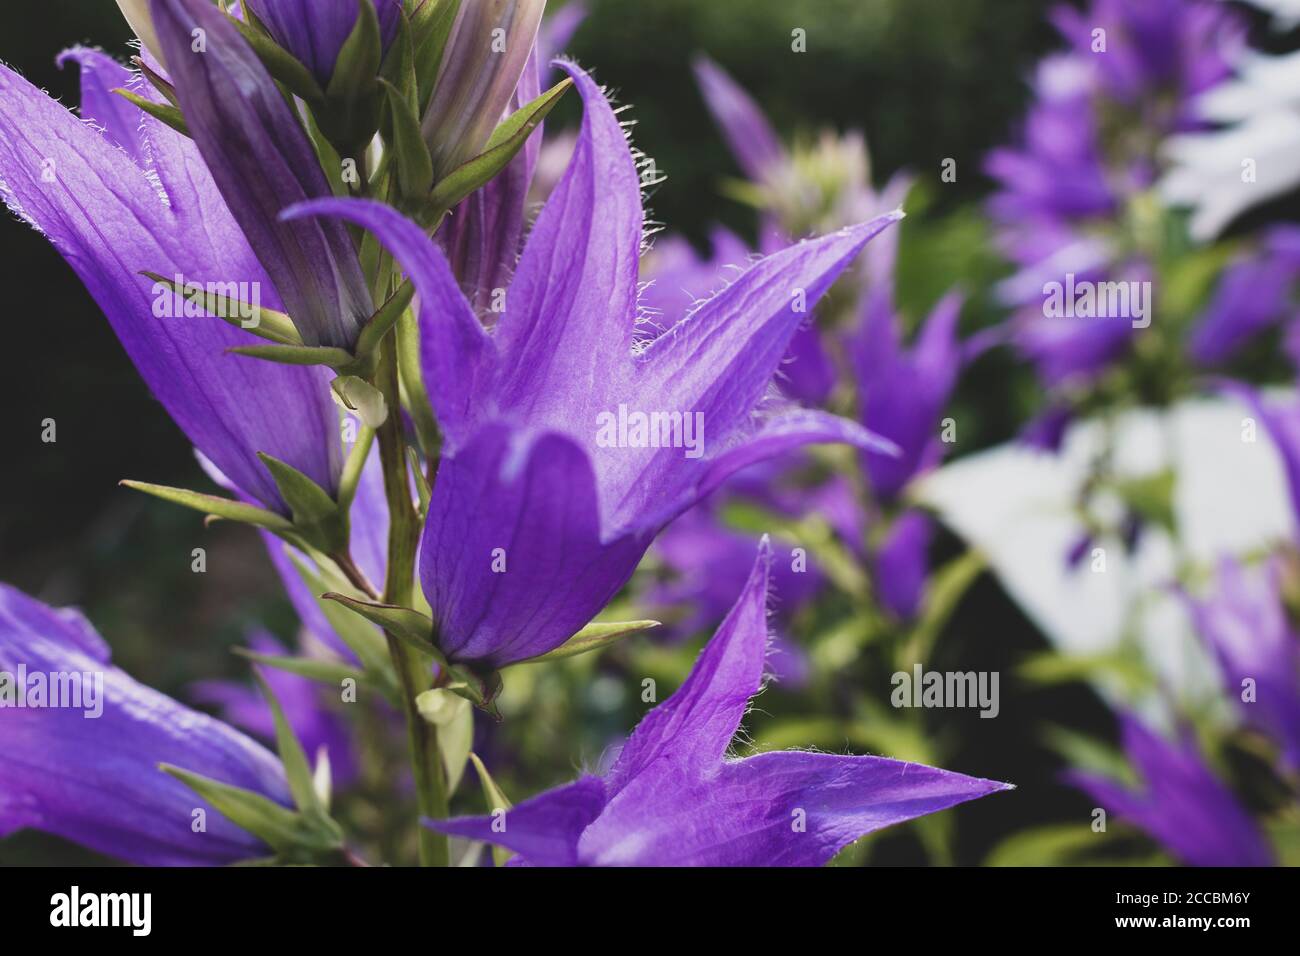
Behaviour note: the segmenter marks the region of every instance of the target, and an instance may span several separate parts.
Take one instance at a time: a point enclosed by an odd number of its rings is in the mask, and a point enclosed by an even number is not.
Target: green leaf
[[[337,849],[343,845],[343,834],[332,820],[310,821],[260,794],[229,785],[163,762],[158,768],[186,785],[231,822],[261,839],[278,852],[293,856],[303,850],[320,852]]]
[[[368,677],[361,670],[341,662],[293,656],[269,655],[243,648],[235,648],[234,653],[256,663],[338,688],[343,680],[351,679],[364,684]]]
[[[1085,823],[1053,825],[1033,828],[1019,832],[1004,840],[991,851],[983,865],[997,867],[1030,867],[1079,864],[1079,858],[1101,848],[1105,841],[1107,834],[1095,832]]]
[[[276,43],[264,30],[230,16],[231,21],[251,47],[271,76],[296,95],[310,103],[319,103],[325,95],[311,71],[295,57]]]
[[[661,626],[660,622],[652,620],[639,620],[627,622],[592,622],[559,647],[539,656],[515,662],[521,664],[547,662],[567,658],[602,648],[627,635]]]
[[[344,407],[356,413],[366,427],[377,429],[386,421],[388,413],[387,405],[382,392],[360,377],[352,375],[338,375],[331,384],[332,390]]]
[[[395,86],[385,79],[380,81],[385,90],[392,119],[392,138],[389,144],[395,161],[397,181],[401,196],[413,200],[421,200],[427,196],[432,188],[434,172],[430,151],[424,141],[419,119],[410,103]]]
[[[277,363],[298,366],[323,366],[335,369],[347,368],[355,364],[356,359],[352,354],[338,347],[277,344],[265,346],[237,346],[226,350],[230,353]]]
[[[533,132],[572,84],[572,80],[566,78],[514,113],[497,127],[482,153],[453,170],[437,184],[430,195],[430,208],[439,211],[448,210],[500,173],[516,155]]]
[[[405,391],[406,406],[412,418],[421,449],[427,458],[433,459],[438,455],[441,443],[441,436],[424,383],[419,352],[419,331],[416,316],[408,310],[399,320],[396,332],[399,371],[401,386]]]
[[[313,774],[309,761],[296,734],[286,719],[278,699],[261,673],[254,669],[254,676],[272,713],[276,734],[277,748],[295,804],[305,816],[327,815],[315,788]]]
[[[434,624],[432,619],[413,609],[367,601],[336,592],[329,592],[322,595],[323,600],[336,602],[380,627],[389,634],[422,653],[433,655],[440,666],[446,666],[445,658],[433,642]]]
[[[979,551],[970,550],[952,560],[934,573],[929,584],[921,617],[913,631],[903,658],[908,661],[921,661],[928,658],[938,636],[950,619],[968,590],[986,567],[987,561]]]
[[[362,329],[358,338],[356,351],[359,356],[368,355],[377,351],[384,337],[397,323],[413,300],[415,292],[414,286],[409,279],[404,281],[386,301]]]
[[[197,304],[210,315],[251,334],[285,346],[303,346],[302,341],[289,316],[284,313],[257,306],[256,313],[259,321],[256,326],[245,327],[241,317],[252,311],[254,307],[250,304],[221,295],[208,293],[205,289],[193,289],[157,273],[145,270],[139,273],[188,301]]]
[[[473,764],[480,780],[486,805],[490,814],[498,810],[507,811],[512,808],[512,804],[494,780],[477,754],[470,752],[469,759]],[[504,866],[515,854],[506,848],[495,845],[492,848],[494,863],[497,867]]]
[[[338,501],[340,510],[345,514],[349,512],[356,495],[361,477],[372,447],[376,430],[362,424],[346,460],[341,474]]]
[[[373,0],[360,0],[360,13],[352,31],[339,52],[326,93],[332,99],[350,100],[373,85],[381,67],[382,57],[382,40],[379,23]]]
[[[447,777],[447,793],[454,793],[461,779],[473,742],[473,705],[463,697],[445,689],[437,688],[420,693],[416,699],[417,709],[426,721],[438,728],[438,743]]]
[[[280,515],[265,509],[234,500],[177,488],[123,479],[121,485],[204,513],[217,518],[253,525],[278,534],[293,533],[293,524]]]
[[[330,494],[297,469],[263,452],[257,454],[269,471],[293,515],[293,529],[313,546],[328,554],[340,553],[347,549],[349,535],[347,518]]]
[[[131,62],[160,94],[173,106],[179,109],[179,102],[174,85],[152,69],[142,56],[131,57]]]
[[[157,119],[174,130],[187,137],[191,136],[188,126],[180,110],[169,104],[158,104],[126,89],[118,88],[111,91],[123,97],[151,116]]]

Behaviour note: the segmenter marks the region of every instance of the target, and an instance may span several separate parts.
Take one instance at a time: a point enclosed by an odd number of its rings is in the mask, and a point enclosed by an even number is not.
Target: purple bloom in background
[[[912,509],[905,512],[894,521],[885,540],[873,556],[871,569],[877,597],[881,604],[896,617],[903,620],[910,620],[917,614],[924,598],[928,576],[928,550],[934,531],[933,521],[923,512]]]
[[[230,20],[207,0],[152,0],[154,21],[185,120],[213,179],[273,283],[304,343],[310,346],[331,346],[350,349],[374,309],[354,244],[344,224],[330,220],[286,221],[278,215],[288,206],[307,200],[329,197],[333,194],[310,140],[277,84]],[[197,28],[206,32],[205,48],[194,51],[192,33]]]
[[[1190,736],[1174,744],[1154,734],[1129,714],[1120,714],[1123,748],[1145,784],[1140,790],[1132,790],[1111,779],[1091,773],[1072,771],[1068,776],[1072,783],[1089,794],[1101,806],[1140,828],[1184,862],[1197,866],[1269,866],[1274,862],[1272,853],[1250,816],[1203,762]]]
[[[745,90],[723,70],[706,57],[698,57],[693,64],[695,75],[707,106],[721,129],[731,151],[748,178],[756,182],[764,182],[775,169],[788,161],[788,154],[761,110]]]
[[[446,834],[503,845],[519,854],[519,863],[535,865],[617,865],[818,866],[865,834],[1008,788],[1005,784],[884,758],[789,751],[765,753],[739,760],[726,755],[751,700],[761,690],[768,635],[766,597],[770,551],[765,544],[741,595],[681,687],[643,719],[604,776],[585,775],[576,782],[539,795],[505,812],[503,831],[490,816],[425,822]]]
[[[861,420],[866,428],[891,440],[902,450],[897,458],[866,454],[862,458],[875,496],[884,501],[894,500],[910,480],[938,463],[944,448],[937,431],[942,413],[956,383],[962,365],[962,353],[957,336],[957,324],[963,300],[959,294],[949,293],[932,311],[910,352],[901,348],[892,297],[887,289],[873,289],[866,299],[859,330],[850,341],[851,355],[857,380]]]
[[[1300,639],[1289,624],[1281,598],[1277,567],[1271,564],[1252,575],[1233,559],[1223,559],[1219,566],[1214,596],[1190,604],[1197,629],[1210,646],[1219,664],[1227,693],[1235,699],[1244,721],[1275,741],[1282,750],[1283,758],[1292,769],[1300,769]],[[1249,696],[1243,684],[1248,680],[1252,683]]]
[[[793,309],[791,289],[801,288],[814,303],[871,238],[899,218],[894,215],[788,248],[755,264],[723,291],[647,345],[635,337],[639,252],[643,222],[636,168],[618,119],[589,75],[566,64],[587,109],[571,165],[534,225],[508,292],[507,305],[491,334],[485,331],[458,287],[443,257],[417,227],[387,207],[352,199],[305,204],[292,215],[338,215],[373,229],[405,267],[419,292],[424,376],[446,440],[421,545],[420,579],[437,623],[436,639],[449,658],[495,667],[542,654],[564,642],[588,622],[626,582],[657,532],[743,466],[812,442],[839,441],[887,451],[893,448],[851,421],[764,401],[771,380],[804,316]],[[627,434],[615,421],[630,412],[679,416],[678,440],[665,443]],[[699,437],[687,448],[688,426]]]
[[[328,86],[341,50],[356,24],[360,8],[358,0],[247,0],[252,13],[263,22],[275,40],[311,70],[321,87]],[[373,0],[380,24],[383,47],[385,51],[396,35],[401,20],[402,0]]]
[[[109,662],[109,648],[78,611],[52,609],[10,587],[0,585],[0,671],[11,683],[0,677],[0,738],[3,742],[3,770],[0,774],[0,838],[25,827],[48,832],[125,861],[141,865],[221,865],[267,854],[261,842],[229,822],[185,785],[157,768],[163,762],[258,793],[289,807],[289,792],[279,761],[264,748],[224,723],[192,710],[135,681]],[[60,681],[50,675],[79,675],[80,706],[30,706],[37,676],[53,687]],[[195,809],[206,810],[206,831],[194,832]],[[13,706],[22,694],[29,706]]]
[[[1284,405],[1265,402],[1263,398],[1255,389],[1238,382],[1227,380],[1221,383],[1223,391],[1236,397],[1250,408],[1261,421],[1275,445],[1281,458],[1291,498],[1293,516],[1300,527],[1300,403],[1292,401]]]
[[[258,667],[259,671],[271,689],[310,760],[317,761],[323,752],[327,757],[332,781],[336,788],[346,787],[357,775],[357,761],[347,724],[325,703],[334,690],[315,681],[272,667]],[[196,683],[191,687],[190,696],[195,703],[218,708],[222,720],[268,742],[275,742],[275,727],[272,711],[266,698],[253,685],[232,681],[207,680]],[[285,656],[286,649],[268,632],[258,630],[249,637],[248,644],[253,651],[270,656]],[[303,649],[303,656],[326,656],[322,647]]]
[[[1292,296],[1300,269],[1300,228],[1281,226],[1273,229],[1264,239],[1260,248],[1236,260],[1223,272],[1212,298],[1193,329],[1188,352],[1199,365],[1212,365],[1225,361],[1257,333],[1280,320],[1292,317],[1294,310]]]
[[[74,49],[64,56],[82,67],[83,122],[9,70],[0,66],[0,181],[8,207],[49,237],[101,308],[145,382],[191,441],[246,493],[271,509],[288,513],[275,483],[255,454],[261,450],[293,466],[330,491],[336,489],[342,460],[337,417],[324,371],[256,361],[227,354],[228,348],[264,342],[213,317],[186,317],[183,301],[139,274],[142,269],[195,282],[235,282],[261,289],[262,307],[280,309],[280,303],[191,142],[108,91],[126,85],[148,96],[138,77],[98,52]]]

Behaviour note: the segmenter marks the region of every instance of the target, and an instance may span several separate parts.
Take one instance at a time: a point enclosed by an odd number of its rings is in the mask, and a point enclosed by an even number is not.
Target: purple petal
[[[225,864],[267,853],[260,842],[225,819],[183,784],[157,769],[161,761],[261,794],[288,806],[289,795],[279,762],[262,747],[226,725],[187,708],[136,681],[108,663],[107,649],[79,615],[49,608],[11,588],[0,585],[0,672],[17,676],[23,668],[28,689],[37,675],[82,675],[76,686],[93,692],[97,680],[103,684],[96,708],[83,696],[81,706],[0,708],[0,729],[4,742],[5,771],[0,776],[0,837],[23,827],[50,832],[108,855],[141,865]],[[193,832],[194,809],[206,810],[206,832]]]
[[[737,730],[751,698],[761,689],[768,638],[767,619],[767,591],[771,557],[770,545],[764,539],[748,581],[732,609],[705,648],[682,686],[642,720],[620,753],[606,780],[612,799],[640,775],[654,769],[658,775],[666,767],[684,775],[695,774],[721,760]]]
[[[786,161],[786,153],[779,139],[756,103],[727,73],[709,59],[701,57],[694,62],[694,71],[706,104],[721,129],[737,162],[751,180],[761,181],[776,167]]]
[[[323,89],[328,85],[341,50],[356,24],[359,9],[358,0],[247,0],[254,15],[263,22],[276,41],[311,70]],[[401,21],[402,0],[374,0],[385,51],[395,37]]]
[[[287,207],[306,200],[332,196],[315,151],[279,88],[228,18],[206,0],[153,0],[154,19],[186,121],[218,187],[275,285],[305,343],[350,348],[373,308],[355,248],[343,224],[327,221],[283,221],[278,214]],[[207,32],[204,52],[193,51],[191,32],[198,27]]]
[[[924,596],[928,570],[927,554],[933,531],[933,523],[924,513],[916,510],[909,510],[899,517],[891,527],[884,543],[874,557],[873,578],[881,604],[896,617],[902,620],[910,620],[916,615]]]
[[[624,133],[607,100],[589,75],[572,64],[564,64],[585,104],[583,127],[566,173],[544,207],[530,235],[496,329],[503,362],[503,377],[498,394],[502,407],[527,416],[534,427],[571,428],[574,421],[591,422],[603,407],[611,380],[625,380],[630,367],[642,218],[639,181]]]
[[[713,774],[691,780],[669,766],[655,768],[612,799],[600,817],[583,835],[579,847],[585,862],[600,865],[676,866],[822,866],[843,848],[868,833],[1009,788],[1006,784],[885,758],[794,752],[772,752],[721,765]]]
[[[592,466],[585,452],[566,436],[553,433],[528,436],[496,422],[481,429],[459,453],[441,463],[433,491],[420,551],[420,580],[439,626],[439,645],[452,658],[498,666],[550,651],[585,626],[629,578],[650,541],[646,538],[621,537],[606,543],[600,536],[600,509]]]
[[[162,304],[180,308],[180,299],[152,292],[140,269],[197,281],[237,282],[264,289],[263,305],[278,308],[262,271],[216,191],[191,143],[147,118],[141,128],[154,164],[148,171],[135,165],[127,154],[6,68],[0,68],[0,94],[8,105],[0,116],[0,174],[10,208],[51,238],[103,310],[146,383],[191,441],[242,489],[270,508],[287,512],[272,478],[254,454],[262,450],[294,466],[330,491],[336,488],[341,462],[337,418],[321,371],[252,361],[227,354],[228,348],[262,341],[211,317],[156,318],[153,310]],[[112,74],[98,69],[82,79],[95,88]]]
[[[1233,263],[1225,270],[1211,300],[1191,333],[1188,352],[1199,365],[1214,365],[1227,360],[1249,340],[1269,325],[1287,316],[1290,310],[1290,295],[1296,276],[1295,265],[1279,258],[1260,253]]]
[[[498,844],[522,855],[527,863],[538,866],[574,866],[578,864],[578,840],[583,831],[600,813],[605,804],[605,786],[598,777],[584,776],[573,783],[544,793],[495,816],[465,817],[442,820],[424,820],[425,825],[442,833],[471,840]]]
[[[1232,381],[1224,381],[1221,390],[1234,396],[1248,406],[1264,425],[1280,454],[1287,479],[1294,514],[1300,523],[1300,407],[1294,401],[1284,405],[1266,404],[1260,394],[1251,387]]]
[[[123,149],[138,166],[145,166],[148,160],[141,131],[142,112],[124,97],[113,93],[113,89],[124,88],[139,92],[141,77],[101,51],[82,47],[77,47],[62,52],[56,61],[61,69],[70,61],[76,63],[80,71],[81,83],[79,113],[81,119],[103,130],[103,134],[110,143]]]

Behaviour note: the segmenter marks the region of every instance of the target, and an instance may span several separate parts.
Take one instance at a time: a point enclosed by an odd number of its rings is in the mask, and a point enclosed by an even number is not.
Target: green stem
[[[411,603],[416,555],[420,528],[411,495],[401,421],[395,341],[391,334],[382,343],[375,385],[382,391],[388,406],[388,417],[378,434],[390,520],[388,563],[384,593],[384,603],[407,606]],[[401,687],[420,817],[440,819],[448,816],[448,793],[436,728],[422,717],[414,699],[432,684],[431,663],[389,633],[388,645]],[[422,825],[418,827],[421,866],[446,866],[450,863],[447,838]]]

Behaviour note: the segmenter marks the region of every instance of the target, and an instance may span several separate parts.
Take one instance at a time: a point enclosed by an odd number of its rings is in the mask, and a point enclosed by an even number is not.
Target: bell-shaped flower
[[[243,299],[242,304],[277,310],[283,307],[191,142],[110,91],[124,86],[149,95],[138,77],[97,51],[75,50],[64,55],[82,67],[82,120],[3,66],[0,75],[0,180],[8,207],[48,237],[100,306],[147,385],[192,442],[245,492],[269,508],[288,514],[274,480],[255,454],[261,451],[289,464],[333,492],[342,466],[338,422],[322,370],[260,362],[227,353],[230,348],[265,343],[250,333],[205,314],[192,314],[189,302],[139,274],[146,270]],[[254,309],[235,317],[238,324],[257,322],[261,312]]]
[[[1073,772],[1067,776],[1071,782],[1089,794],[1101,807],[1140,828],[1185,863],[1197,866],[1269,866],[1274,862],[1270,848],[1248,813],[1205,764],[1189,734],[1177,742],[1166,741],[1129,714],[1121,714],[1122,744],[1127,755],[1143,782],[1139,790],[1130,788],[1114,780],[1089,772]]]
[[[278,216],[287,206],[333,194],[311,141],[281,90],[231,20],[207,0],[153,0],[154,21],[184,119],[219,191],[275,286],[304,344],[351,349],[361,328],[374,311],[356,249],[343,223],[327,221],[284,221]]]
[[[158,768],[163,762],[257,794],[286,807],[292,804],[281,762],[264,748],[231,727],[140,684],[110,662],[109,649],[90,624],[76,610],[55,610],[9,587],[0,585],[0,740],[4,749],[0,777],[0,838],[25,827],[51,833],[116,858],[139,865],[220,865],[268,855],[261,841],[231,823],[182,782]]]
[[[309,68],[323,89],[328,86],[340,53],[356,25],[362,0],[248,0],[248,7],[265,26],[275,40]],[[373,0],[385,51],[396,36],[401,20],[402,0]]]
[[[420,577],[436,621],[436,641],[449,659],[496,667],[546,653],[582,628],[624,584],[659,530],[745,465],[809,443],[837,441],[888,452],[893,448],[852,422],[823,413],[763,403],[774,374],[810,307],[873,236],[899,218],[898,214],[790,247],[754,264],[722,291],[647,345],[636,340],[638,259],[643,223],[636,167],[618,119],[590,76],[568,65],[587,112],[571,165],[533,227],[493,333],[486,333],[461,293],[443,257],[417,227],[387,207],[352,199],[307,204],[293,215],[334,214],[364,225],[380,236],[414,281],[420,300],[424,376],[445,440],[421,546]]]
[[[767,639],[768,550],[765,543],[742,593],[680,688],[642,720],[604,776],[587,775],[492,816],[425,822],[440,832],[504,846],[519,854],[518,863],[537,865],[646,866],[819,866],[863,835],[1008,788],[1007,784],[886,758],[791,751],[766,752],[739,760],[726,756],[752,698],[762,690]]]

